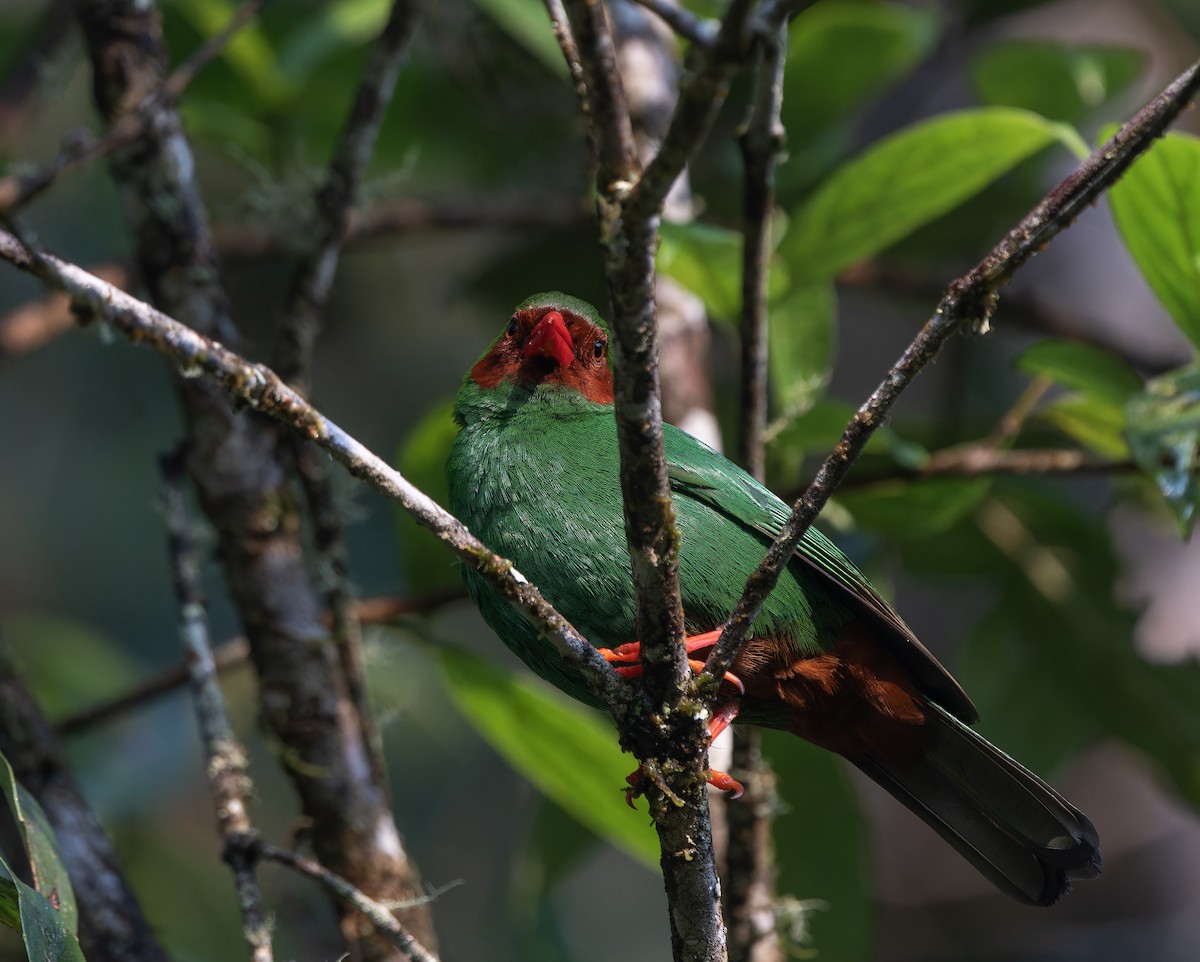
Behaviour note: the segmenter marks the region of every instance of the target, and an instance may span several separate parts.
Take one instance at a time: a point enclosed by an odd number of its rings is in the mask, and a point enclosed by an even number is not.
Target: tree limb
[[[247,806],[253,787],[247,774],[246,750],[235,734],[217,678],[217,669],[209,639],[204,599],[200,583],[201,561],[196,551],[185,501],[185,466],[181,454],[162,460],[162,498],[169,539],[169,552],[179,611],[179,630],[186,652],[189,681],[191,685],[205,760],[205,773],[212,793],[219,829],[226,842],[226,857],[233,871],[238,903],[243,918],[243,930],[254,962],[273,962],[271,928],[256,875],[254,861],[229,842],[253,832]]]

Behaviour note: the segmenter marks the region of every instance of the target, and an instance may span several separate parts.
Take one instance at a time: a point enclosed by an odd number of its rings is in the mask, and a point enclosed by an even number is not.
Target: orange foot
[[[625,678],[639,677],[643,672],[643,667],[640,662],[640,642],[635,641],[621,645],[614,649],[600,648],[599,651],[607,661],[617,663],[615,670]],[[721,628],[684,639],[685,649],[689,654],[713,647],[720,637]],[[731,672],[726,671],[723,678],[732,684],[744,695],[745,687],[741,680]],[[704,670],[704,662],[689,658],[688,665],[694,673],[699,674]]]
[[[728,727],[737,715],[739,706],[736,701],[729,701],[718,709],[709,726],[709,744]],[[709,769],[704,773],[707,781],[719,790],[731,792],[731,798],[738,799],[744,792],[744,786],[725,772]],[[644,793],[644,766],[640,766],[627,777],[626,801],[630,808],[636,809],[635,800]]]

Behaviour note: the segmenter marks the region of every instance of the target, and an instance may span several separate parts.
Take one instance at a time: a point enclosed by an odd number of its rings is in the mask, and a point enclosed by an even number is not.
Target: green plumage
[[[857,743],[851,760],[938,831],[1001,889],[1026,902],[1048,905],[1070,888],[1070,879],[1096,876],[1101,865],[1096,833],[1087,818],[1043,782],[968,728],[976,714],[967,696],[847,558],[819,532],[808,532],[750,631],[770,651],[770,658],[734,666],[747,685],[738,720],[807,734],[809,721],[825,702],[801,669],[794,688],[790,665],[840,650],[840,644],[879,646],[884,680],[901,671],[909,694],[874,706],[873,681],[863,687],[863,709],[832,698],[821,725],[887,725],[918,732],[922,748],[889,754],[887,739]],[[491,549],[508,558],[594,644],[612,648],[636,640],[634,593],[624,530],[615,421],[610,403],[586,398],[612,396],[604,348],[608,332],[592,306],[552,291],[520,304],[508,326],[464,381],[453,413],[461,428],[448,461],[451,508]],[[680,586],[688,636],[719,628],[739,599],[744,583],[788,518],[788,508],[745,472],[696,439],[665,424],[665,453],[680,538]],[[463,568],[470,595],[503,642],[539,675],[586,703],[598,703],[581,677],[561,661],[555,649],[478,574]],[[872,656],[855,653],[827,683],[853,691],[855,672],[874,671]],[[925,706],[909,719],[898,706],[911,696]]]
[[[623,524],[615,426],[611,408],[552,387],[523,388],[513,384],[487,391],[468,381],[459,396],[454,415],[464,427],[455,442],[449,464],[451,508],[493,550],[516,561],[520,571],[594,643],[615,646],[635,638],[635,602]],[[666,425],[667,461],[697,480],[675,490],[674,502],[680,534],[680,576],[687,633],[694,634],[720,626],[739,598],[747,576],[766,551],[766,535],[690,493],[706,478],[719,479],[734,466],[692,437]],[[788,640],[800,654],[819,654],[829,632],[849,618],[845,605],[789,570],[755,622],[755,629]],[[597,704],[583,680],[561,662],[553,648],[483,579],[468,570],[467,582],[472,598],[505,643],[537,673],[581,700]],[[743,474],[745,487],[728,493],[728,500],[767,519],[768,494]]]

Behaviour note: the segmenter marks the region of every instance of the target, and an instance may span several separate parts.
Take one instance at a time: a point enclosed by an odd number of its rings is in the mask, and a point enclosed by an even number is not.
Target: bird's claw
[[[724,772],[713,769],[705,770],[704,779],[715,788],[719,790],[731,793],[731,799],[738,799],[743,795],[745,790],[743,784]],[[644,767],[640,766],[626,778],[627,786],[624,790],[628,806],[632,809],[636,810],[635,800],[644,794],[647,779],[644,774]]]
[[[624,678],[640,677],[644,670],[640,662],[640,642],[629,642],[614,649],[604,648],[597,649],[607,661],[617,663],[615,670]],[[725,680],[734,686],[740,695],[745,695],[745,686],[738,676],[727,670],[723,676]],[[688,659],[688,664],[693,673],[698,675],[704,671],[706,665],[701,661],[694,659]],[[688,651],[695,650],[693,646]]]

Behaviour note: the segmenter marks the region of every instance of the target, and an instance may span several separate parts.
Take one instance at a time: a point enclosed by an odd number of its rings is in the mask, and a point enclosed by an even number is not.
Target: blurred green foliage
[[[1114,599],[1119,570],[1107,529],[1079,501],[1145,503],[1159,489],[1185,531],[1194,523],[1199,428],[1194,367],[1151,373],[1094,344],[1028,339],[946,353],[939,366],[961,374],[953,395],[906,410],[875,436],[827,515],[861,563],[983,600],[944,629],[967,639],[953,661],[996,743],[1045,774],[1100,737],[1120,740],[1144,753],[1190,805],[1200,805],[1200,681],[1195,664],[1149,665],[1131,644],[1135,615]],[[1003,39],[975,31],[1032,3],[960,3],[955,22],[931,6],[827,0],[792,22],[784,106],[789,154],[779,173],[771,279],[769,480],[778,491],[794,493],[863,400],[839,385],[838,374],[862,368],[870,338],[886,339],[887,317],[861,336],[862,304],[835,285],[842,273],[872,259],[942,284],[980,256],[1049,187],[1047,169],[1092,138],[1088,125],[1120,119],[1147,59],[1131,48]],[[401,823],[413,854],[434,883],[469,872],[468,884],[437,904],[449,957],[602,959],[619,940],[630,959],[662,957],[665,944],[614,931],[629,902],[660,898],[653,830],[620,802],[623,777],[633,766],[602,721],[527,678],[468,610],[438,614],[438,632],[464,644],[428,665],[390,632],[373,643]],[[179,657],[152,498],[153,459],[175,428],[165,381],[96,338],[75,338],[4,366],[0,423],[23,454],[4,473],[0,532],[15,546],[5,564],[3,626],[56,718]],[[497,226],[464,236],[432,232],[352,250],[343,265],[318,370],[318,403],[396,461],[433,498],[444,497],[443,460],[453,432],[447,400],[513,304],[533,290],[563,287],[593,298],[602,278],[590,230],[570,224],[520,231]],[[428,5],[376,152],[363,201],[486,197],[585,200],[587,169],[582,120],[538,0]],[[217,220],[302,239],[314,186],[340,129],[370,42],[388,16],[387,0],[271,3],[180,98]],[[236,931],[219,943],[209,920],[235,916],[204,804],[188,809],[173,776],[198,766],[186,713],[175,703],[73,744],[73,755],[131,861],[155,920],[181,958],[221,958],[236,950]],[[855,789],[837,759],[772,733],[767,738],[786,808],[776,822],[781,892],[803,902],[808,944],[826,958],[855,962],[876,956],[873,864]],[[1185,336],[1200,346],[1200,141],[1170,133],[1109,195],[1128,254]],[[739,316],[741,239],[731,133],[745,113],[747,90],[736,85],[715,139],[693,166],[700,220],[663,226],[658,268],[701,296],[715,324],[717,406],[733,404],[729,326]],[[1055,385],[1011,445],[1075,444],[1116,460],[1134,456],[1144,473],[1095,490],[1060,479],[920,478],[931,451],[977,441],[996,425],[1031,376]],[[371,502],[349,534],[360,589],[421,592],[457,579],[451,555],[406,516],[391,525],[388,506]],[[122,258],[128,249],[115,195],[99,167],[50,196],[29,217],[67,257]],[[67,94],[40,102],[28,151],[45,156],[70,127],[91,121],[82,51],[69,45],[58,56]],[[267,344],[288,264],[281,261],[232,267],[229,282],[252,349]],[[175,63],[220,28],[237,5],[229,0],[166,0],[163,25]],[[287,834],[292,801],[274,771],[272,748],[253,741],[251,684],[243,678],[233,700],[253,749],[265,829]],[[596,905],[571,902],[570,886],[588,871],[604,871],[613,940],[586,953],[568,935]],[[285,889],[279,923],[309,955],[338,950],[304,927],[324,921],[314,896]],[[21,61],[39,8],[0,9],[0,75]],[[920,74],[934,70],[942,87],[973,94],[928,118]],[[0,864],[0,918],[36,903]],[[216,570],[208,572],[218,628],[236,630]],[[936,300],[895,298],[913,323],[896,337],[902,345]],[[69,468],[86,475],[78,501],[58,495]],[[5,310],[32,293],[17,284],[0,292]],[[949,41],[976,52],[958,64],[942,56]],[[609,845],[634,857],[599,870]],[[1189,3],[1171,3],[1184,26],[1196,17]],[[978,370],[1007,391],[979,391]],[[46,385],[54,395],[35,405],[25,400]],[[50,553],[72,535],[72,557]]]

